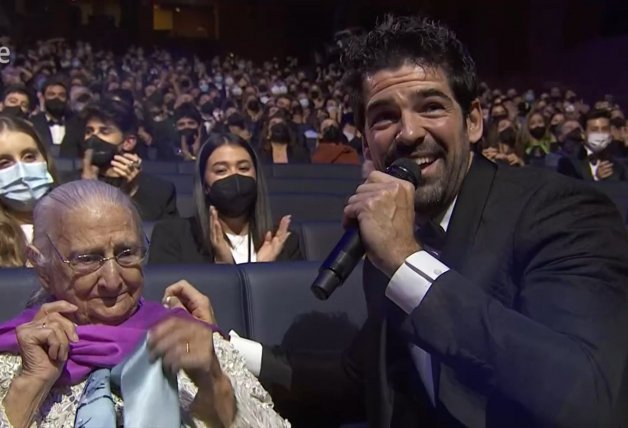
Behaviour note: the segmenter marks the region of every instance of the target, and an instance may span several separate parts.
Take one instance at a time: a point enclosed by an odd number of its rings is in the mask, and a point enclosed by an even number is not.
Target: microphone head
[[[421,181],[421,171],[419,165],[415,163],[412,159],[404,158],[400,158],[394,162],[386,169],[386,173],[392,176],[409,182],[413,184],[417,188]]]

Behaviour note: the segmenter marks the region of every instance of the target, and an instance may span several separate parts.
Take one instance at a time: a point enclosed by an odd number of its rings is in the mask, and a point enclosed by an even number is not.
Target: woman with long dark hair
[[[285,215],[274,232],[265,180],[255,153],[248,143],[231,134],[212,134],[199,151],[194,176],[194,190],[195,216],[187,219],[168,220],[155,225],[151,241],[149,263],[194,263],[205,262],[228,263],[265,262],[302,259],[297,237],[289,231],[290,217]]]

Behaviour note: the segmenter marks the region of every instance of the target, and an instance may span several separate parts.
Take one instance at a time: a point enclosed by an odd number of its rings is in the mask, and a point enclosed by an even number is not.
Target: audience
[[[45,147],[30,124],[20,119],[6,116],[0,116],[0,267],[24,267],[26,260],[26,245],[32,241],[33,227],[33,210],[36,202],[46,194],[58,181],[53,163]]]
[[[291,216],[284,216],[275,232],[271,232],[272,220],[265,182],[257,157],[250,145],[235,136],[213,134],[200,150],[194,173],[194,192],[195,214],[192,218],[172,220],[158,223],[153,230],[149,263],[227,263],[267,262],[302,259],[297,235],[289,231]]]
[[[310,163],[310,157],[307,149],[299,144],[288,122],[288,114],[282,110],[278,110],[269,120],[262,133],[263,138],[259,153],[259,157],[262,164],[290,164],[295,163],[299,164],[306,163]]]
[[[144,221],[153,221],[178,216],[177,212],[175,188],[172,184],[158,177],[146,174],[141,169],[142,159],[133,151],[137,143],[137,121],[124,103],[109,99],[86,107],[83,116],[85,123],[84,147],[85,151],[80,178],[100,180],[120,189],[133,199]]]
[[[312,155],[312,163],[333,164],[347,164],[360,165],[360,160],[357,151],[344,142],[344,136],[337,122],[333,119],[326,119],[321,123],[320,137],[317,146]]]
[[[610,113],[605,110],[593,110],[586,116],[585,137],[583,145],[575,156],[565,157],[560,160],[558,166],[558,172],[576,178],[591,181],[626,181],[626,168],[615,159],[610,149],[610,144],[612,140],[611,131]]]
[[[7,116],[11,116],[22,119],[27,119],[32,109],[32,102],[31,95],[26,87],[22,84],[16,84],[8,86],[4,92],[2,104],[2,108],[0,112]]]

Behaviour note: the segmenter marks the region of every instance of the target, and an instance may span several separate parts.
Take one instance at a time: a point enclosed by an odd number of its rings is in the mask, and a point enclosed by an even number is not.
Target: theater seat
[[[270,194],[270,202],[275,223],[283,216],[290,214],[293,216],[293,221],[305,222],[306,221],[339,221],[342,217],[344,207],[347,196],[323,194],[278,193],[274,194]]]
[[[145,235],[148,239],[150,241],[154,227],[157,222],[143,222],[143,230]]]
[[[348,179],[308,178],[310,179],[296,178],[269,178],[267,182],[269,193],[302,193],[315,194],[317,193],[349,196],[353,194],[358,186],[362,183],[362,180]]]
[[[272,167],[272,177],[281,178],[321,178],[328,179],[332,178],[341,179],[352,179],[359,180],[362,176],[361,166],[351,165],[331,164],[327,165],[321,164],[274,164]]]
[[[40,283],[33,269],[21,268],[13,269],[0,269],[0,321],[5,321],[19,314],[24,308],[29,298],[34,292],[40,288]]]
[[[158,174],[159,177],[174,184],[177,194],[191,194],[193,191],[193,179],[192,175],[178,174]]]
[[[292,262],[288,263],[256,263],[239,266],[245,284],[247,308],[249,319],[249,337],[266,345],[282,345],[291,350],[341,350],[348,346],[366,318],[366,307],[361,284],[362,274],[361,263],[355,270],[347,282],[326,301],[320,301],[311,293],[310,286],[318,271],[319,263],[309,262]]]
[[[194,169],[196,164],[197,163],[192,161],[189,161],[185,162],[178,162],[177,165],[177,173],[180,174],[187,175],[191,175],[194,173]]]
[[[194,209],[193,196],[190,194],[177,194],[177,207],[180,217],[184,218],[186,217],[190,217],[194,215]]]
[[[248,331],[245,314],[244,291],[237,268],[233,266],[210,264],[200,265],[149,265],[145,267],[145,276],[144,295],[147,299],[160,301],[167,286],[180,280],[185,279],[201,292],[210,298],[219,326],[227,332],[232,329],[245,336]]]
[[[324,260],[343,234],[344,230],[340,221],[330,221],[326,222],[304,222],[300,224],[301,247],[304,254],[305,259],[309,261],[320,261]]]

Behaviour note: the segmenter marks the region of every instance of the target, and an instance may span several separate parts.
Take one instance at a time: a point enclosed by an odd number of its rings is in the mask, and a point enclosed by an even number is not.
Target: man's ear
[[[27,261],[27,266],[35,268],[37,274],[41,281],[42,286],[45,290],[50,291],[50,278],[47,270],[44,265],[45,258],[41,252],[33,244],[28,244],[26,251]]]
[[[122,144],[122,149],[126,152],[132,152],[135,148],[137,144],[137,136],[134,134],[128,134]]]
[[[466,119],[466,130],[468,139],[470,143],[475,144],[482,138],[483,134],[483,116],[481,106],[479,99],[472,100],[471,108],[468,115]]]

